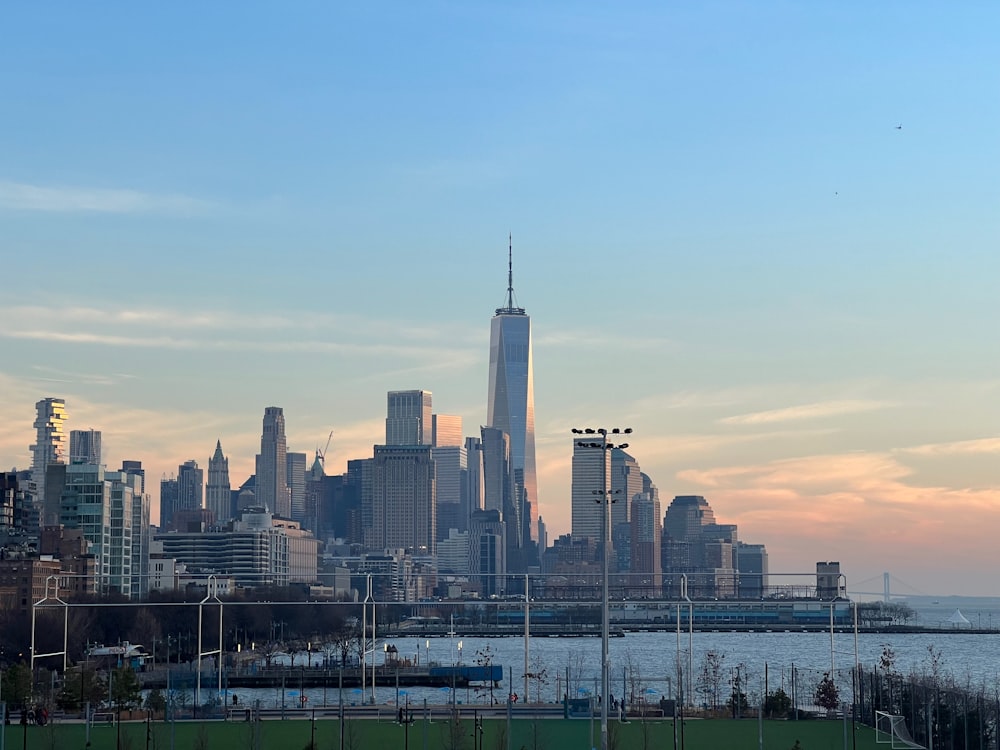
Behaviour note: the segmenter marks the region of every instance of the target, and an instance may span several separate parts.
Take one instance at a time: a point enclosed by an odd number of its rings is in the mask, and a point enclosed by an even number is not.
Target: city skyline
[[[9,283],[0,302],[0,458],[7,467],[30,468],[35,403],[49,396],[66,400],[67,429],[100,429],[105,465],[141,459],[154,498],[160,477],[192,459],[205,467],[221,439],[234,488],[253,472],[265,406],[284,408],[288,449],[311,455],[333,429],[327,472],[339,473],[384,440],[386,392],[423,388],[474,437],[487,419],[483,395],[491,310],[503,305],[509,231],[516,247],[518,304],[531,311],[540,509],[552,539],[570,529],[571,427],[633,426],[630,453],[658,487],[663,507],[676,495],[701,495],[747,538],[766,545],[771,571],[810,570],[817,559],[841,560],[849,585],[890,572],[922,592],[997,594],[993,532],[1000,522],[1000,356],[991,345],[996,299],[1000,106],[990,94],[1000,81],[996,7],[743,5],[725,2],[695,7],[560,5],[547,8],[250,8],[237,20],[220,9],[160,9],[12,8],[0,62],[19,73],[2,84],[20,116],[0,123],[7,154],[0,170],[0,236]]]

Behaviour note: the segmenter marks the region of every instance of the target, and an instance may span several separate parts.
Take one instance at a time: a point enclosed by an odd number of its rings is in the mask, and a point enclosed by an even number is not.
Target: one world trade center
[[[526,547],[529,538],[534,540],[538,514],[538,503],[536,474],[533,376],[530,319],[523,308],[516,307],[514,301],[512,269],[512,250],[509,246],[507,305],[497,309],[491,323],[488,408],[487,424],[508,434],[510,443],[510,460],[514,477],[513,500],[517,504],[522,523],[520,532]]]

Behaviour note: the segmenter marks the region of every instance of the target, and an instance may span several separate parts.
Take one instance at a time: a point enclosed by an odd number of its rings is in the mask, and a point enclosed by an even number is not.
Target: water
[[[824,674],[832,671],[839,685],[850,694],[850,671],[855,661],[854,633],[836,633],[831,643],[830,633],[779,632],[761,633],[729,632],[694,632],[690,645],[686,631],[679,642],[681,665],[686,675],[690,663],[695,676],[691,686],[697,695],[697,675],[709,650],[722,656],[723,683],[728,686],[738,667],[746,692],[752,698],[764,691],[765,667],[768,691],[779,687],[792,694],[792,667],[796,669],[797,693],[804,703]],[[886,646],[894,650],[896,672],[931,673],[933,658],[943,674],[951,675],[961,684],[994,688],[1000,685],[1000,663],[994,655],[1000,650],[1000,633],[977,634],[947,631],[933,634],[859,634],[857,642],[857,659],[865,668],[874,669]],[[544,679],[529,679],[530,700],[557,701],[564,693],[573,697],[599,691],[601,645],[598,637],[530,638],[528,673],[545,673]],[[675,695],[678,638],[672,633],[630,633],[610,641],[613,695],[638,694],[650,701]],[[501,703],[511,691],[524,700],[524,638],[476,638],[459,637],[431,639],[429,650],[423,637],[391,639],[401,658],[446,664],[473,663],[487,658],[504,668],[504,684],[492,694]],[[441,703],[486,704],[490,701],[489,691],[437,689],[416,687],[399,690],[382,686],[375,688],[375,703],[394,708],[398,703]],[[305,694],[307,707],[338,704],[336,683],[327,688],[285,689],[283,698],[281,689],[235,689],[225,696],[231,703],[231,693],[237,693],[242,705],[259,699],[262,706],[297,708]],[[368,702],[372,692],[370,686],[363,697],[359,688],[344,689],[345,704]],[[296,664],[305,664],[305,656],[296,658]]]

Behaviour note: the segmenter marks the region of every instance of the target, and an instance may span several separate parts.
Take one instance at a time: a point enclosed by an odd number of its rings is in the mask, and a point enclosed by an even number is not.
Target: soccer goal
[[[875,728],[877,744],[890,744],[891,749],[913,749],[925,750],[925,746],[914,741],[907,727],[903,716],[890,714],[886,712],[876,711],[876,724]]]

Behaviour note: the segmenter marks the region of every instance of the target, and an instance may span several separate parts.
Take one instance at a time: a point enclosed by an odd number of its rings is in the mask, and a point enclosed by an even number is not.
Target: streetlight
[[[632,434],[632,428],[589,428],[575,429],[571,430],[574,435],[593,436],[574,441],[577,447],[602,450],[602,480],[601,489],[592,491],[596,502],[602,505],[602,558],[602,649],[601,668],[602,672],[601,715],[601,750],[608,750],[608,711],[610,691],[609,635],[610,628],[609,575],[609,565],[611,538],[611,520],[610,505],[617,500],[622,490],[613,490],[608,487],[608,451],[628,448],[628,443],[613,443],[608,441],[608,436],[618,436]]]

